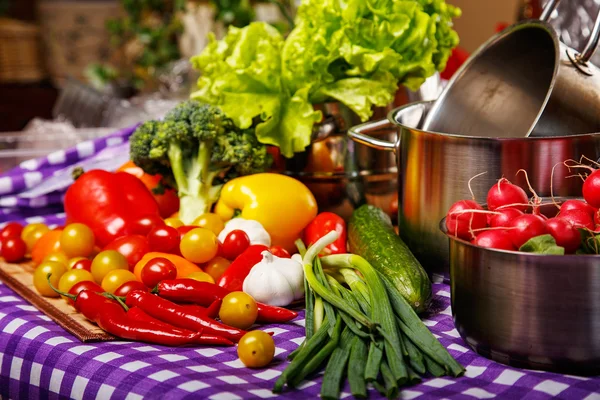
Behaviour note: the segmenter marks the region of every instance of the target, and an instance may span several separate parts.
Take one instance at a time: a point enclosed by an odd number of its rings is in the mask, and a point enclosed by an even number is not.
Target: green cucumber
[[[392,283],[417,313],[425,311],[429,305],[432,293],[431,282],[426,272],[407,246],[396,233],[388,215],[378,208],[371,205],[363,205],[354,211],[350,219],[348,227],[348,240],[351,252],[364,258],[378,271]]]

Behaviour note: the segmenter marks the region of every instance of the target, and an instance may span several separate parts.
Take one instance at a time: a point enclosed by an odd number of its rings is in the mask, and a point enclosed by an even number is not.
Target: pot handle
[[[376,149],[388,151],[395,151],[396,147],[395,143],[381,139],[377,139],[362,132],[384,129],[394,125],[386,119],[385,119],[374,122],[368,122],[348,129],[348,136],[354,141]]]

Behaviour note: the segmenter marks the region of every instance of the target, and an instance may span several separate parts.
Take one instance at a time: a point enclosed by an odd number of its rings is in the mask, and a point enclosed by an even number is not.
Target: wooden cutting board
[[[33,273],[35,268],[31,262],[16,264],[10,264],[5,262],[0,259],[0,279],[8,286],[30,303],[57,323],[66,330],[78,338],[83,342],[108,341],[116,340],[116,338],[106,333],[79,313],[62,298],[50,298],[41,296],[34,287],[33,282]]]

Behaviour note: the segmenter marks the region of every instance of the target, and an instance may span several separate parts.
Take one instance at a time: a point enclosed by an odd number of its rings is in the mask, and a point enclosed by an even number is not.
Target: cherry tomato
[[[69,260],[65,254],[61,252],[57,253],[53,253],[45,257],[43,261],[54,261],[59,262],[67,266],[69,266]]]
[[[222,300],[222,304],[219,313],[219,317],[224,324],[242,329],[247,329],[253,325],[256,320],[258,313],[257,305],[254,299],[246,293],[240,291],[227,294]]]
[[[212,277],[212,276],[205,272],[201,271],[191,272],[187,277],[189,279],[193,279],[198,281],[203,282],[215,283],[215,281]]]
[[[223,257],[217,256],[208,262],[204,267],[204,271],[212,277],[214,281],[218,281],[225,271],[229,266],[231,262]]]
[[[88,259],[85,257],[74,257],[69,259],[68,258],[67,264],[68,268],[73,268],[73,267],[78,261]]]
[[[76,296],[83,290],[87,290],[98,293],[102,293],[104,291],[101,286],[92,281],[82,281],[72,286],[68,293]],[[74,301],[68,297],[67,302],[72,305],[74,304]]]
[[[133,270],[136,264],[141,260],[144,255],[150,251],[149,248],[148,240],[145,236],[139,235],[130,235],[117,238],[107,245],[103,250],[115,250],[124,256],[128,262],[130,270]]]
[[[124,283],[115,290],[114,293],[117,296],[121,297],[125,297],[130,291],[135,290],[140,290],[146,292],[148,292],[148,288],[141,282],[136,280],[134,282],[133,280]]]
[[[27,249],[25,242],[21,238],[17,236],[18,237],[4,238],[2,241],[2,256],[5,260],[10,263],[18,262],[24,259]]]
[[[21,234],[21,238],[26,242],[28,252],[31,252],[36,242],[45,234],[50,231],[49,227],[44,224],[38,223],[30,224],[25,227]]]
[[[75,284],[86,281],[93,282],[94,280],[93,276],[89,271],[81,270],[70,269],[65,272],[61,277],[58,284],[58,288],[61,292],[68,293]]]
[[[31,253],[32,260],[37,264],[41,263],[44,258],[50,254],[60,252],[60,238],[63,231],[54,231],[54,230],[46,233],[37,240],[37,242],[33,245]]]
[[[61,250],[69,257],[87,257],[91,255],[93,251],[95,243],[95,238],[91,229],[86,225],[79,223],[74,223],[66,226],[61,235],[60,242]]]
[[[172,217],[164,220],[164,224],[171,227],[177,228],[184,225],[182,221],[177,218],[172,218]]]
[[[107,250],[99,253],[93,260],[91,266],[91,272],[96,283],[101,283],[108,272],[118,269],[128,270],[129,266],[126,258],[121,254],[114,250]]]
[[[210,260],[216,256],[218,249],[218,240],[215,234],[210,230],[202,228],[196,228],[185,234],[181,240],[180,249],[182,256],[191,262],[200,264]]]
[[[143,268],[140,275],[142,283],[148,287],[153,288],[162,280],[173,279],[177,278],[177,269],[174,263],[165,258],[157,257],[149,260]]]
[[[123,269],[117,269],[108,272],[103,279],[101,285],[104,290],[105,291],[112,294],[121,286],[127,282],[136,281],[137,279],[136,277],[131,271]]]
[[[273,255],[282,258],[291,258],[291,256],[288,251],[280,246],[272,246],[269,250]]]
[[[179,227],[178,226],[177,230],[180,236],[181,237],[182,237],[187,233],[192,230],[198,228],[197,226],[187,225],[183,225]]]
[[[35,270],[33,276],[33,280],[34,286],[39,293],[47,297],[59,297],[59,294],[54,291],[49,285],[47,276],[51,273],[50,282],[54,288],[58,288],[59,282],[61,277],[67,271],[67,267],[63,264],[52,261],[48,261],[40,264],[38,266]]]
[[[133,233],[145,236],[155,227],[159,226],[163,226],[165,223],[159,215],[148,215],[136,219],[133,223],[132,229]]]
[[[239,340],[237,352],[239,358],[246,367],[253,368],[261,368],[267,366],[272,361],[275,351],[275,345],[272,337],[268,333],[258,330],[247,332],[241,339]]]
[[[81,270],[85,270],[91,272],[92,260],[83,258],[85,259],[82,259],[78,260],[72,264],[71,269]]]
[[[147,237],[148,240],[149,250],[153,252],[159,252],[170,253],[178,251],[180,240],[180,234],[176,228],[169,226],[164,226],[160,227],[157,227],[150,231]]]
[[[249,236],[242,230],[233,230],[226,236],[222,244],[221,252],[224,257],[230,260],[233,260],[248,248],[250,244]]]
[[[8,222],[0,231],[0,240],[8,239],[13,238],[17,238],[21,237],[21,234],[23,230],[23,226],[20,224],[16,222]]]
[[[216,214],[212,213],[204,213],[194,220],[193,225],[211,230],[217,236],[224,228],[224,223],[220,217]]]

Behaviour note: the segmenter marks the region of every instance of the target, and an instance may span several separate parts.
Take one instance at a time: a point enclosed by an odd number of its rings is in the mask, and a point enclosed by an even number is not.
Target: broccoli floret
[[[198,216],[209,211],[218,198],[223,182],[236,177],[265,171],[271,164],[272,160],[265,146],[258,141],[252,129],[240,130],[219,108],[190,100],[180,104],[168,113],[162,121],[150,121],[140,125],[130,138],[131,160],[146,172],[163,176],[163,185],[177,188],[180,199],[180,207],[179,218],[188,225]]]

